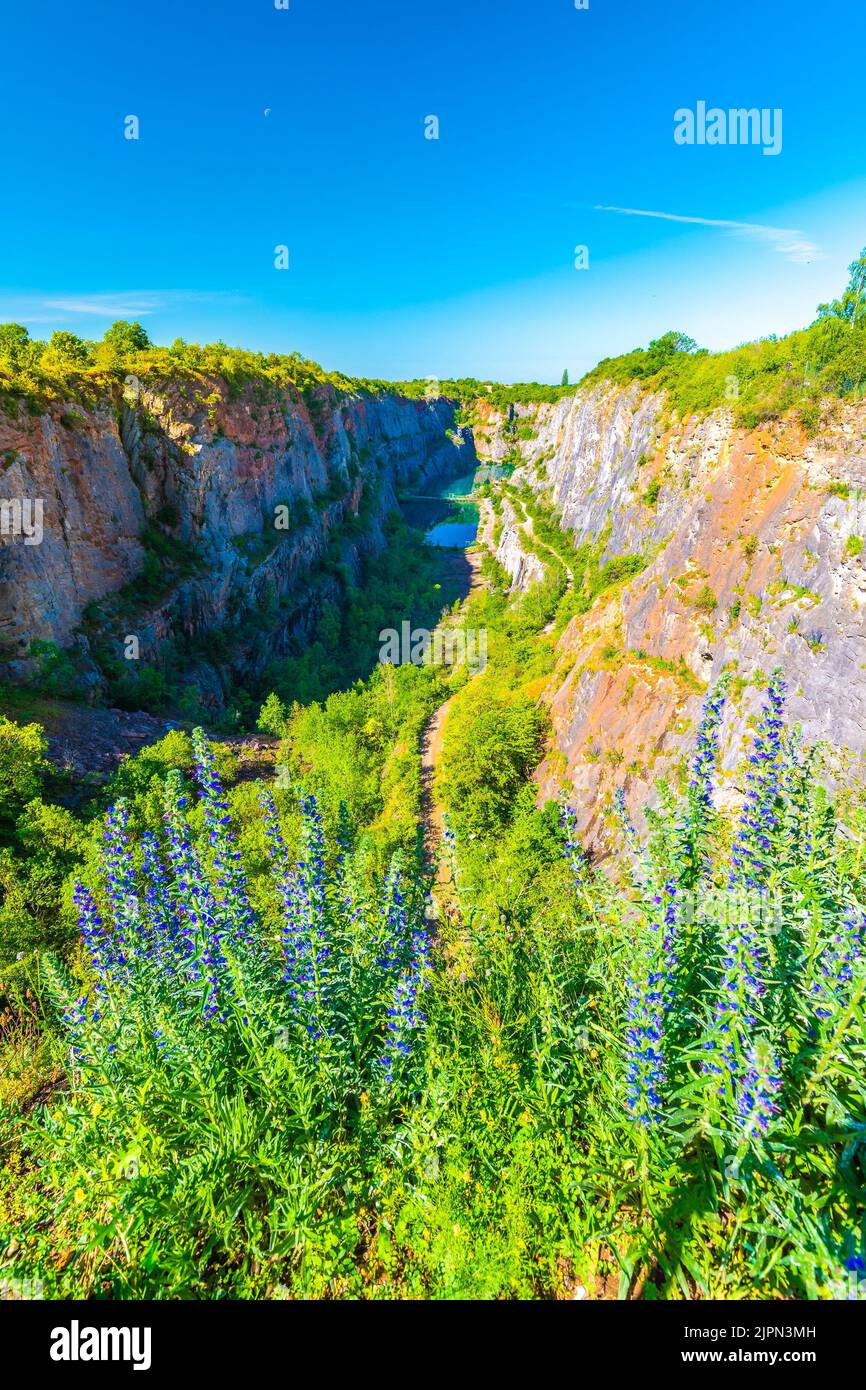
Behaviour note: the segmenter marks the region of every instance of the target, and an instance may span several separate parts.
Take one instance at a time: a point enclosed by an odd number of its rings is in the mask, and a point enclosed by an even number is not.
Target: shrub
[[[698,592],[692,599],[692,605],[701,612],[709,614],[715,611],[717,604],[717,598],[708,584],[704,584]]]
[[[276,737],[283,737],[286,731],[287,711],[278,697],[272,691],[262,706],[257,721],[257,728],[263,732]]]
[[[25,805],[37,796],[48,768],[45,758],[47,743],[43,729],[37,724],[19,725],[0,714],[0,833],[7,832]]]
[[[509,699],[496,692],[484,678],[478,678],[449,718],[440,776],[441,793],[457,829],[466,833],[488,833],[505,825],[511,815],[515,795],[540,755],[545,725],[544,714],[534,705],[524,698]]]

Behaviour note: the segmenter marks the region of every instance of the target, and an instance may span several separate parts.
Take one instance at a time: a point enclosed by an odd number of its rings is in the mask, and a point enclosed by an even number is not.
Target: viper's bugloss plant
[[[708,693],[686,793],[678,807],[664,788],[659,807],[649,812],[650,840],[639,852],[640,873],[632,851],[623,865],[634,917],[621,942],[599,940],[597,974],[608,956],[616,965],[611,981],[615,1012],[598,1025],[599,1042],[614,1025],[620,1040],[617,1065],[623,1091],[609,1087],[607,1106],[624,1093],[624,1130],[610,1120],[609,1143],[630,1150],[640,1185],[635,1201],[647,1201],[654,1182],[697,1183],[696,1193],[714,1185],[732,1208],[751,1203],[753,1222],[764,1220],[802,1273],[804,1234],[796,1211],[814,1182],[835,1193],[835,1218],[820,1236],[810,1234],[813,1263],[807,1283],[816,1295],[830,1297],[839,1272],[837,1250],[844,1222],[863,1222],[863,1202],[846,1175],[864,1123],[864,992],[866,988],[866,916],[839,852],[836,824],[797,731],[784,728],[785,687],[780,672],[772,673],[745,763],[744,795],[730,827],[715,806],[715,772],[727,681]],[[620,796],[617,816],[626,843],[636,838]],[[789,1225],[779,1228],[781,1210],[789,1212]],[[645,1249],[645,1238],[635,1231],[636,1249]]]
[[[636,824],[617,795],[607,856],[586,856],[568,806],[536,808],[533,788],[518,800],[512,822],[489,836],[443,830],[443,863],[418,873],[407,848],[378,870],[369,837],[324,786],[222,789],[206,739],[196,734],[192,764],[200,794],[177,773],[167,777],[161,826],[117,801],[103,821],[99,861],[74,889],[82,942],[68,969],[45,960],[49,994],[56,1001],[67,1090],[17,1125],[27,1165],[14,1231],[0,1218],[0,1250],[15,1237],[58,1295],[532,1297],[591,1284],[599,1268],[624,1298],[651,1287],[661,1297],[857,1297],[866,1249],[866,1041],[866,882],[857,835],[820,785],[817,753],[784,725],[784,682],[773,673],[742,762],[726,743],[726,796],[716,786],[727,680],[708,692],[682,796],[663,786]]]
[[[718,756],[718,740],[730,675],[724,674],[706,696],[696,737],[696,744],[692,762],[689,783],[689,798],[695,813],[706,813],[712,809],[713,801],[714,779]]]
[[[587,875],[587,859],[580,842],[577,827],[577,816],[565,797],[560,801],[560,824],[564,839],[565,856],[573,872],[576,883],[583,884]]]
[[[648,1127],[660,1121],[663,1115],[665,1083],[666,1019],[673,1000],[677,969],[677,920],[676,887],[669,879],[660,893],[654,894],[641,944],[636,952],[636,969],[627,982],[628,996],[626,1042],[626,1080],[628,1110],[639,1125]]]
[[[97,1259],[126,1225],[130,1201],[150,1208],[149,1237],[164,1279],[176,1289],[191,1287],[204,1273],[195,1269],[203,1233],[220,1243],[241,1201],[256,1211],[242,1265],[268,1258],[278,1215],[287,1199],[300,1211],[321,1201],[330,1178],[308,1172],[308,1157],[325,1136],[351,1133],[375,1103],[381,1126],[413,1099],[418,1066],[423,1067],[425,1023],[422,998],[429,985],[431,945],[424,917],[425,889],[395,860],[377,893],[352,855],[344,819],[340,840],[329,846],[315,795],[299,792],[300,836],[290,844],[271,789],[258,789],[271,886],[259,888],[260,908],[253,909],[248,879],[210,747],[199,730],[193,739],[199,799],[191,801],[178,772],[166,778],[162,836],[147,829],[136,843],[129,832],[129,807],[121,800],[105,816],[99,889],[77,884],[73,892],[88,966],[84,992],[60,966],[46,961],[50,991],[57,1003],[73,1066],[71,1095],[51,1122],[34,1130],[47,1179],[80,1203],[88,1196],[91,1225],[81,1210],[81,1249]],[[135,1177],[117,1178],[113,1155],[135,1152]],[[185,1250],[177,1247],[178,1222],[198,1232]],[[209,1164],[219,1176],[220,1194],[203,1176]]]

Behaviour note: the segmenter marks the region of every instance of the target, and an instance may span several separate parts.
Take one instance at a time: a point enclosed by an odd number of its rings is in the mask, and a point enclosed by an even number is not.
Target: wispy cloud
[[[219,301],[224,304],[243,302],[242,297],[223,291],[140,291],[22,294],[0,295],[0,321],[10,317],[28,324],[51,324],[55,326],[89,317],[97,320],[138,319],[183,305]]]
[[[661,211],[647,210],[601,205],[596,205],[595,210],[630,216],[645,217],[714,228],[758,242],[793,263],[804,264],[825,258],[822,249],[797,229],[787,229],[726,219],[716,219],[675,214]]]
[[[155,295],[131,293],[124,294],[98,293],[79,297],[71,296],[60,296],[56,298],[47,298],[41,301],[40,308],[76,316],[83,315],[98,317],[122,318],[144,316],[157,311],[165,306],[165,299]]]

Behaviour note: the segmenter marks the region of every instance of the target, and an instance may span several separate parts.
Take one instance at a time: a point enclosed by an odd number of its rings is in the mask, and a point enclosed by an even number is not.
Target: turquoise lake
[[[479,517],[478,508],[474,503],[454,500],[471,492],[475,476],[473,472],[445,482],[432,481],[424,484],[425,495],[403,499],[401,506],[407,521],[425,532],[425,542],[433,546],[464,549],[476,540]]]

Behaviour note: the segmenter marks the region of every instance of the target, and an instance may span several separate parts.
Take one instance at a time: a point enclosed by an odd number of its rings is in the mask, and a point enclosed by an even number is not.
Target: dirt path
[[[430,718],[423,732],[421,743],[421,816],[424,833],[424,856],[428,872],[436,872],[436,883],[441,884],[447,875],[439,853],[444,825],[444,808],[435,800],[434,779],[440,762],[444,744],[444,729],[453,697],[441,705]]]
[[[563,568],[566,574],[566,592],[571,590],[574,586],[574,574],[572,569],[559,554],[535,533],[532,519],[527,512],[522,500],[515,495],[511,500],[518,503],[524,518],[522,522],[518,522],[518,526],[532,542],[533,546],[551,556],[555,566]],[[555,619],[553,619],[542,629],[543,635],[549,635],[555,627]]]
[[[444,745],[445,728],[450,707],[453,701],[453,695],[436,709],[425,726],[420,742],[421,786],[421,821],[423,828],[424,857],[428,872],[435,874],[436,887],[443,890],[450,881],[450,869],[444,862],[440,852],[444,825],[445,810],[435,797],[435,777],[438,770]],[[481,574],[481,550],[477,548],[465,552],[472,570],[470,593],[478,590],[484,583]]]

